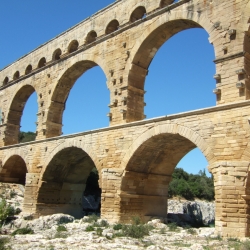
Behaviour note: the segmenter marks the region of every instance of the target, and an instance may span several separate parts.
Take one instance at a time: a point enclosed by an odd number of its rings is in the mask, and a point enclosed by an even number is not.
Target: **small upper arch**
[[[97,33],[93,30],[89,32],[86,37],[85,44],[87,44],[91,43],[95,41],[97,37]]]
[[[3,81],[3,85],[5,85],[9,82],[9,78],[6,76]]]
[[[16,71],[13,76],[13,80],[17,80],[20,76],[20,72],[18,71]]]
[[[72,40],[74,41],[71,41],[68,47],[68,53],[71,53],[77,50],[79,45],[78,41],[76,40]]]
[[[25,75],[29,74],[30,72],[31,74],[32,69],[32,65],[30,64],[26,67],[25,71]]]
[[[161,0],[160,4],[160,8],[162,8],[171,4],[175,1],[173,0]]]
[[[55,61],[55,60],[59,60],[62,53],[61,49],[59,48],[55,50],[52,56],[52,60]]]
[[[27,84],[25,85],[21,85],[16,91],[12,93],[12,97],[11,95],[10,98],[9,104],[7,108],[8,111],[6,115],[7,123],[6,127],[6,131],[13,131],[10,133],[6,133],[4,144],[5,146],[19,143],[19,139],[18,139],[20,128],[21,119],[25,105],[30,96],[35,92],[37,93],[37,92],[34,86]]]
[[[143,18],[146,13],[146,10],[144,6],[140,6],[136,8],[132,13],[130,17],[130,22],[132,23]]]
[[[40,59],[38,64],[38,68],[41,68],[45,66],[46,62],[46,61],[45,57],[44,57]]]
[[[109,34],[119,29],[119,22],[115,19],[113,20],[107,25],[106,29],[105,34]]]

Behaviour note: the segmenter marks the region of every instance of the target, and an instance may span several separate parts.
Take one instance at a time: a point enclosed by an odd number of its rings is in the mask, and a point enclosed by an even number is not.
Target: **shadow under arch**
[[[24,85],[18,90],[12,100],[8,110],[9,111],[7,115],[6,127],[4,140],[4,144],[5,146],[15,144],[16,144],[20,141],[18,140],[20,129],[20,125],[21,119],[25,105],[30,96],[36,91],[34,87],[30,85]]]
[[[144,119],[144,85],[146,77],[148,73],[148,69],[159,48],[173,36],[178,33],[185,30],[193,28],[202,28],[206,29],[197,21],[185,18],[177,18],[179,19],[170,20],[162,19],[157,22],[151,25],[141,36],[137,41],[135,45],[130,54],[131,54],[130,60],[125,70],[128,76],[127,80],[129,88],[129,97],[127,103],[127,122],[130,122]],[[142,95],[135,94],[133,93],[138,93],[139,91]],[[194,16],[193,19],[197,19]]]
[[[67,69],[60,78],[53,92],[50,105],[47,119],[46,138],[58,136],[62,135],[62,122],[63,112],[65,108],[66,102],[69,95],[71,89],[79,77],[83,75],[86,71],[96,66],[100,66],[100,67],[105,74],[105,72],[102,67],[93,61],[87,60],[77,62]]]
[[[138,6],[131,14],[130,18],[130,22],[132,23],[143,18],[143,17],[146,13],[146,8],[143,6]]]
[[[160,8],[166,7],[167,6],[175,2],[174,0],[161,0],[160,4]]]
[[[12,156],[7,159],[9,160],[6,160],[3,166],[0,171],[0,182],[9,183],[13,183],[25,185],[26,175],[27,171],[27,167],[25,162],[23,158],[21,156],[17,155],[12,155]]]
[[[156,127],[149,130],[139,137],[136,140],[129,149],[123,159],[121,168],[125,169],[121,182],[120,211],[120,220],[128,223],[132,216],[139,216],[141,219],[146,221],[153,217],[167,217],[167,207],[168,187],[172,177],[172,174],[179,161],[188,153],[193,149],[197,147],[201,150],[207,160],[212,162],[214,156],[210,148],[202,137],[197,133],[186,127],[176,124],[170,124],[166,125],[159,125]]]
[[[244,41],[243,45],[244,57],[244,62],[245,60],[244,67],[244,71],[246,71],[241,73],[244,73],[239,75],[239,80],[244,81],[245,79],[246,87],[246,98],[249,99],[250,99],[250,81],[249,77],[247,77],[246,78],[245,73],[249,76],[250,74],[250,29],[249,25],[250,19],[249,17],[247,24],[246,22],[244,25],[248,24],[248,30],[245,30]],[[250,14],[250,2],[249,2],[245,12],[245,15],[249,16]]]
[[[38,191],[37,206],[37,212],[42,215],[47,215],[57,213],[64,213],[69,214],[77,218],[81,218],[83,214],[82,205],[82,198],[86,185],[87,179],[92,169],[96,167],[94,162],[86,152],[80,148],[79,148],[73,146],[65,148],[55,154],[47,166],[40,181],[40,187]]]

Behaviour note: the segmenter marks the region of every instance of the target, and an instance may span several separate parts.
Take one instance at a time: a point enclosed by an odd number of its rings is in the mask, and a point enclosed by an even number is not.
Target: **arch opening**
[[[139,216],[142,220],[147,221],[153,217],[167,218],[168,188],[175,168],[181,159],[192,150],[197,147],[193,142],[179,134],[162,133],[162,134],[155,135],[145,141],[135,150],[126,166],[121,185],[121,210],[120,212],[122,221],[128,222],[131,218],[131,216]]]
[[[86,38],[86,42],[84,43],[89,44],[95,41],[97,37],[97,33],[94,31],[90,31],[92,32],[89,32]]]
[[[25,185],[25,184],[27,169],[25,161],[18,155],[13,155],[7,160],[2,169],[0,173],[0,181],[6,183],[13,183]]]
[[[17,80],[20,76],[20,72],[18,71],[16,71],[13,77],[13,80]]]
[[[6,76],[3,82],[3,85],[5,85],[9,82],[9,78],[7,77]]]
[[[44,57],[40,59],[38,64],[38,68],[41,68],[45,66],[46,62],[46,61],[45,57]]]
[[[79,148],[74,147],[70,147],[62,150],[54,156],[47,166],[42,178],[42,185],[38,193],[38,213],[45,215],[56,213],[64,213],[69,214],[77,218],[82,218],[84,214],[83,211],[83,196],[86,189],[88,178],[90,175],[92,170],[96,168],[94,163],[90,156],[86,152]],[[101,209],[99,205],[97,209]]]
[[[166,7],[167,6],[173,3],[179,1],[177,0],[162,0],[160,3],[160,8]]]
[[[119,22],[116,20],[112,20],[107,26],[105,33],[106,35],[112,33],[117,30],[119,29]]]
[[[73,40],[73,42],[72,40],[68,47],[68,53],[71,53],[77,50],[79,45],[78,41],[77,40]]]
[[[25,74],[26,75],[32,72],[32,67],[33,66],[29,65],[26,67]]]
[[[26,119],[24,119],[26,123],[24,127],[25,128],[27,123],[28,125],[33,124],[33,128],[35,128],[35,123],[31,124],[33,123],[31,121],[32,118],[30,118],[33,112],[36,122],[37,116],[36,118],[37,110],[37,105],[35,101],[29,105],[28,106],[35,110],[31,112],[29,111],[31,110],[24,111],[25,108],[26,110],[26,104],[28,100],[32,95],[33,93],[33,100],[37,100],[35,93],[36,93],[34,88],[30,85],[25,85],[17,92],[13,99],[7,116],[6,127],[5,136],[4,141],[5,145],[10,145],[19,143],[22,136],[23,136],[21,132],[20,134],[21,122],[21,117],[23,121],[23,113],[27,114],[27,115]],[[33,135],[32,139],[28,140],[34,140],[35,135]],[[28,131],[30,130],[29,126]]]
[[[24,108],[22,113],[20,130],[19,135],[19,141],[17,142],[22,143],[36,140],[38,122],[37,120],[39,116],[38,111],[38,104],[37,102],[38,98],[36,92],[33,92],[29,97],[25,104]]]
[[[140,6],[136,8],[132,13],[130,17],[130,22],[134,22],[143,18],[146,13],[146,10],[144,6]]]
[[[148,118],[165,115],[171,113],[177,113],[200,108],[211,106],[215,104],[215,97],[212,91],[214,83],[213,75],[215,74],[214,55],[214,48],[207,42],[208,34],[199,24],[190,20],[179,19],[163,24],[150,33],[143,41],[131,60],[132,66],[128,75],[128,85],[147,92],[146,95],[134,96],[133,91],[128,99],[127,105],[129,110],[134,111],[127,114],[127,122],[145,119],[144,111]],[[165,100],[166,105],[163,105]]]
[[[173,197],[178,196],[188,200],[200,199],[203,200],[210,200],[208,201],[214,200],[214,194],[213,179],[211,175],[207,169],[208,163],[206,159],[202,153],[199,148],[195,148],[188,153],[180,160],[175,169],[172,176],[173,178],[170,183],[168,193],[169,197]]]
[[[59,60],[62,53],[61,49],[59,48],[55,50],[53,54],[52,58],[53,62],[55,60]]]
[[[67,134],[79,132],[86,130],[108,125],[108,121],[106,117],[107,111],[108,113],[109,94],[108,90],[103,82],[106,82],[106,78],[101,68],[93,61],[81,61],[76,63],[63,74],[57,85],[55,90],[54,90],[48,116],[49,126],[47,127],[46,136],[47,138],[63,134]],[[105,120],[98,120],[96,119],[99,115],[105,117]]]

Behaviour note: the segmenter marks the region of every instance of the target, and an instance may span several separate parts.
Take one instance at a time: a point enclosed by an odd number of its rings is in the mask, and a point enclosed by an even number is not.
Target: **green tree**
[[[9,216],[14,216],[15,212],[14,208],[10,206],[11,205],[7,203],[5,199],[2,198],[1,202],[0,203],[0,226],[2,226],[6,221]]]
[[[205,169],[198,172],[200,173],[196,174],[197,175],[189,174],[182,169],[180,168],[176,168],[172,176],[173,178],[172,182],[169,185],[169,197],[178,196],[180,196],[190,200],[191,199],[198,198],[208,200],[213,200],[214,198],[214,190],[213,177],[207,177],[206,174]]]
[[[19,143],[29,142],[30,141],[34,141],[36,137],[36,134],[33,132],[26,132],[20,131],[19,136]]]

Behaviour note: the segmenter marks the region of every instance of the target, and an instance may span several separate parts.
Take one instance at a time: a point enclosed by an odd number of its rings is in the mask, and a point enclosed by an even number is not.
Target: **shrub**
[[[17,215],[21,213],[22,211],[20,208],[16,208],[15,211],[15,215]]]
[[[122,230],[124,235],[125,236],[135,238],[143,238],[145,236],[149,235],[151,228],[149,225],[141,224],[137,225],[133,224],[131,225],[127,225],[123,226]]]
[[[173,246],[181,247],[182,248],[183,247],[188,248],[192,245],[191,244],[187,244],[182,242],[176,242],[172,244],[174,245]]]
[[[14,190],[11,190],[10,193],[10,198],[14,198],[17,194],[18,193]]]
[[[13,236],[18,235],[33,234],[34,234],[34,231],[30,228],[22,228],[15,230],[11,235]]]
[[[174,223],[169,223],[168,225],[169,231],[177,231],[178,230],[177,225],[177,224],[173,222]]]
[[[83,221],[88,223],[97,222],[97,220],[100,218],[95,214],[93,214],[89,216],[83,218]]]
[[[96,232],[98,236],[102,236],[103,229],[99,228],[97,228]]]
[[[2,199],[0,203],[0,226],[2,226],[6,221],[8,217],[13,216],[14,216],[15,212],[15,209],[8,204],[7,203],[5,199]]]
[[[89,225],[90,226],[87,226],[86,230],[87,232],[94,231],[95,230],[93,226]]]
[[[133,217],[132,220],[133,223],[131,225],[117,224],[113,226],[113,229],[116,230],[122,230],[114,235],[114,236],[119,237],[125,237],[138,238],[142,238],[145,236],[149,235],[149,233],[153,228],[153,226],[142,223],[140,218],[138,217]]]
[[[102,220],[99,222],[95,222],[93,223],[93,227],[108,227],[109,225],[107,221],[106,220]]]
[[[195,230],[192,228],[188,228],[187,231],[189,234],[193,235],[197,234],[196,230]]]
[[[67,234],[66,233],[61,231],[57,231],[54,236],[54,238],[67,238]]]
[[[101,220],[100,224],[98,224],[102,227],[108,227],[109,225],[107,221],[105,220]]]
[[[243,242],[240,248],[240,250],[250,250],[250,241],[249,240],[245,240],[247,241]]]
[[[67,231],[67,228],[65,226],[61,225],[60,224],[57,228],[57,232]]]
[[[0,250],[6,250],[10,249],[10,247],[6,247],[6,244],[10,242],[10,239],[6,237],[2,237],[4,238],[0,238]]]
[[[142,224],[141,218],[137,216],[133,217],[132,216],[132,221],[133,223],[131,224],[137,225]]]
[[[123,225],[121,224],[117,224],[113,226],[113,229],[116,230],[121,230]]]

